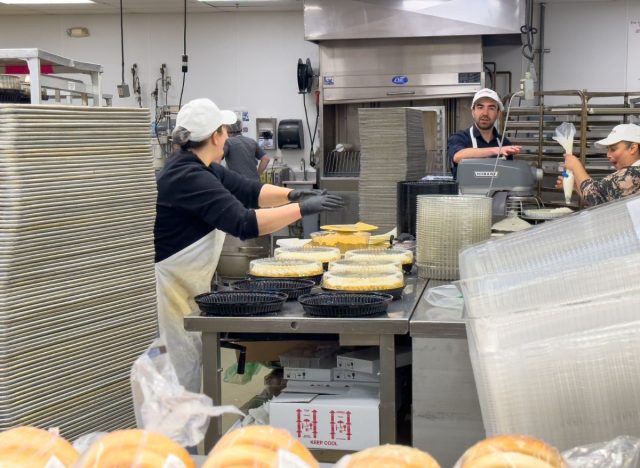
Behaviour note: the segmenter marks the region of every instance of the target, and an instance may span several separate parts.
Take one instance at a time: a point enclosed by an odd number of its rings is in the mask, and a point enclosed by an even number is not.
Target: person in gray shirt
[[[253,180],[259,180],[261,175],[265,170],[269,163],[270,159],[262,148],[258,144],[255,140],[242,135],[242,122],[238,121],[228,127],[229,137],[224,146],[224,159],[228,168],[233,171]]]

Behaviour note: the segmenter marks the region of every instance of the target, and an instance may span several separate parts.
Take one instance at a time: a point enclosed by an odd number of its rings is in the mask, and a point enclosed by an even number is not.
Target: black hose
[[[186,78],[187,69],[186,68],[185,62],[187,55],[187,2],[188,1],[184,0],[184,17],[183,40],[183,66],[182,70],[183,72],[181,89],[178,109],[182,108],[181,107]]]
[[[124,44],[123,21],[123,0],[120,0],[120,18],[121,40],[121,62],[122,80],[123,85],[125,82],[125,73],[124,50]]]

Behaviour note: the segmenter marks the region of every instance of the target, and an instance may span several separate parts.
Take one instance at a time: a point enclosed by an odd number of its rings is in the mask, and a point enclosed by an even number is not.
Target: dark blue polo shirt
[[[453,161],[454,155],[460,150],[473,147],[472,142],[468,127],[451,135],[448,140],[447,147],[447,153],[450,169],[455,180],[457,173],[457,168],[458,164]],[[498,147],[499,145],[500,135],[495,127],[493,129],[493,137],[489,143],[485,141],[477,127],[474,124],[473,128],[473,132],[476,139],[478,148],[483,148]],[[511,142],[505,137],[503,144],[503,146],[510,146]],[[508,156],[507,159],[512,160],[513,156]]]
[[[182,250],[208,234],[215,229],[219,229],[229,234],[243,239],[257,237],[259,233],[255,212],[252,208],[258,208],[258,200],[262,184],[257,181],[250,180],[217,164],[207,167],[192,151],[180,151],[169,159],[158,176],[157,184],[158,192],[154,233],[155,247],[155,261],[159,262]]]

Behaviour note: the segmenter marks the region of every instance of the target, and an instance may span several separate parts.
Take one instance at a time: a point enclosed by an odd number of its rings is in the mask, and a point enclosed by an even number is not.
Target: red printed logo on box
[[[352,433],[351,430],[351,411],[336,411],[332,410],[329,412],[330,416],[330,431],[331,439],[336,440],[351,440]]]
[[[304,409],[296,409],[296,434],[299,439],[306,438],[310,438],[314,439],[317,438],[318,430],[317,410],[311,410],[302,408]]]

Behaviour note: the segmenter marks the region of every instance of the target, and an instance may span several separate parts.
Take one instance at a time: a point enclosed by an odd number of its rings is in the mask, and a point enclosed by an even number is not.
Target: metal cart
[[[34,48],[24,49],[0,49],[0,70],[6,72],[6,66],[14,66],[26,62],[29,72],[31,104],[41,104],[43,88],[53,90],[56,102],[60,102],[64,98],[69,101],[80,98],[82,105],[89,105],[90,98],[93,106],[100,106],[104,97],[106,106],[111,104],[111,96],[103,95],[101,87],[102,65],[80,62]],[[81,74],[90,76],[91,84],[86,84],[82,81],[58,75],[63,74]],[[52,69],[53,73],[42,74],[42,66]]]
[[[287,302],[281,312],[275,316],[230,318],[224,317],[205,317],[193,315],[184,319],[185,330],[202,332],[203,376],[203,389],[205,394],[212,398],[214,405],[220,405],[222,400],[221,391],[222,372],[220,358],[220,340],[222,334],[242,333],[243,339],[252,334],[261,340],[271,336],[289,335],[291,340],[303,334],[306,339],[310,334],[318,337],[334,335],[342,346],[380,346],[380,443],[396,443],[396,336],[409,334],[409,320],[424,290],[427,281],[410,275],[407,279],[402,299],[392,302],[389,306],[386,316],[363,318],[319,318],[307,316],[298,302]],[[221,420],[218,418],[211,421],[205,439],[205,450],[209,451],[221,436]],[[314,451],[317,458],[329,461],[339,458],[344,452],[336,451]]]

